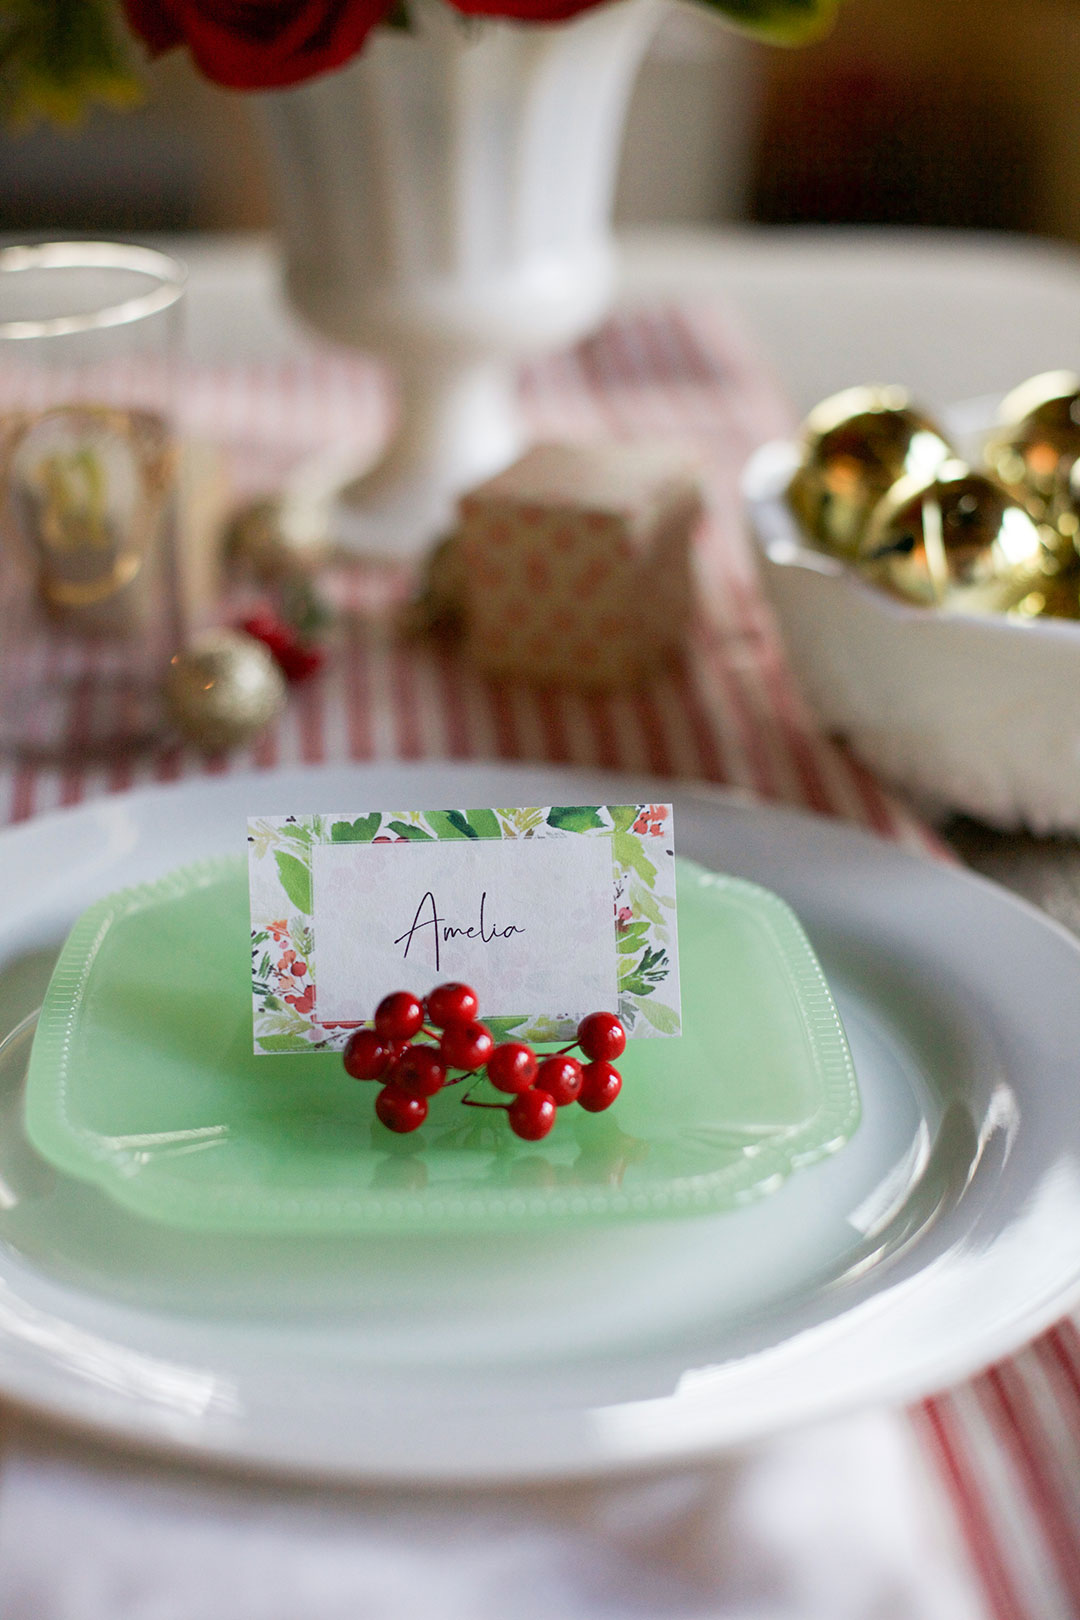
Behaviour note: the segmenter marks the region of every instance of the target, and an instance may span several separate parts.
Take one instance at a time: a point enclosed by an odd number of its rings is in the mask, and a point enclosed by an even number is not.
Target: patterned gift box
[[[460,503],[461,582],[467,653],[485,671],[543,681],[598,686],[635,682],[681,646],[687,630],[692,598],[692,538],[704,511],[697,472],[685,449],[650,443],[578,446],[548,444],[535,447],[509,469],[468,493]]]

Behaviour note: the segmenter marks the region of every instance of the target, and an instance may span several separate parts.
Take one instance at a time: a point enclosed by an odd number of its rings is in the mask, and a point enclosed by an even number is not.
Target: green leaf
[[[526,1015],[516,1017],[489,1017],[483,1019],[484,1024],[489,1030],[496,1042],[500,1042],[506,1040],[513,1030],[517,1029],[526,1022]]]
[[[652,1000],[646,995],[637,994],[633,998],[634,1004],[652,1026],[665,1035],[681,1035],[681,1022],[677,1013],[664,1003]]]
[[[799,45],[822,37],[832,28],[838,9],[838,0],[701,0],[704,5],[739,30],[776,44]]]
[[[281,884],[288,898],[298,910],[309,915],[312,910],[312,888],[310,868],[295,856],[280,850],[274,853]]]
[[[480,839],[502,839],[502,829],[494,811],[488,808],[470,808],[468,812],[468,824]]]
[[[648,923],[640,923],[618,935],[617,951],[620,955],[634,954],[640,949],[648,930]]]
[[[433,811],[425,813],[427,822],[441,839],[455,840],[466,839],[477,839],[477,834],[460,811]]]
[[[634,870],[647,884],[652,885],[657,877],[657,869],[647,858],[640,838],[628,832],[617,832],[613,837],[614,858],[621,867]]]
[[[313,1044],[303,1036],[291,1034],[258,1036],[258,1044],[263,1052],[270,1053],[301,1052],[313,1050]]]
[[[590,830],[606,828],[606,824],[600,816],[596,807],[582,806],[551,807],[547,819],[548,824],[559,829],[579,833]]]
[[[640,807],[636,805],[627,805],[625,806],[609,806],[609,810],[616,833],[628,831],[637,817]]]
[[[416,826],[396,819],[388,824],[388,830],[393,832],[409,841],[434,841],[429,833]]]
[[[634,885],[631,890],[631,903],[635,913],[641,913],[649,922],[658,927],[664,927],[665,920],[662,912],[651,892],[642,885]]]
[[[354,842],[371,842],[377,833],[381,822],[381,812],[374,812],[366,817],[359,817],[354,822],[340,821],[333,823],[331,830],[331,841],[335,843]]]
[[[94,100],[118,107],[128,106],[141,99],[141,89],[131,67],[127,38],[119,25],[118,10],[104,0],[5,0],[0,7],[0,114],[13,124],[26,124],[43,117],[57,124],[76,125]]]

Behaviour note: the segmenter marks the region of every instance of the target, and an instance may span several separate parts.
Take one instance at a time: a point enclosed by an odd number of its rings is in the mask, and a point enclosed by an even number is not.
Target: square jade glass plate
[[[681,1037],[632,1041],[620,1062],[624,1091],[609,1114],[562,1109],[553,1132],[538,1145],[518,1141],[500,1114],[462,1108],[460,1086],[434,1097],[425,1126],[406,1138],[397,1137],[373,1118],[374,1086],[350,1081],[337,1054],[253,1056],[250,1003],[250,950],[246,861],[240,856],[188,867],[100,901],[78,920],[61,954],[40,1014],[27,1082],[26,1121],[30,1141],[55,1168],[96,1184],[135,1214],[183,1227],[255,1232],[449,1232],[720,1212],[778,1188],[790,1173],[842,1147],[858,1124],[859,1104],[849,1047],[823,973],[793,912],[767,889],[679,861],[678,893],[684,1032]]]
[[[1080,1115],[1071,1083],[1080,1046],[1080,948],[1042,915],[986,882],[828,819],[749,803],[714,790],[591,772],[521,766],[383,763],[271,771],[113,795],[0,832],[0,1397],[107,1434],[198,1458],[356,1481],[501,1482],[610,1473],[687,1460],[869,1402],[903,1402],[942,1387],[1017,1347],[1080,1300]],[[671,796],[683,856],[779,894],[801,920],[835,997],[857,1071],[862,1118],[843,1149],[797,1169],[771,1193],[726,1210],[643,1218],[546,1220],[405,1231],[198,1230],[144,1218],[93,1182],[57,1169],[25,1135],[25,1087],[34,1019],[63,942],[83,911],[111,894],[236,850],[251,810],[286,816],[306,804],[654,803]],[[609,1181],[572,1189],[539,1142],[514,1162],[513,1192],[599,1196]],[[424,1195],[409,1137],[383,1155],[379,1194]],[[361,1147],[369,1152],[370,1087],[355,1087],[346,1106],[362,1111]],[[632,1135],[624,1099],[592,1123]],[[195,961],[175,988],[175,1020],[199,1033],[183,995]],[[273,1086],[278,1058],[258,1058],[258,1084]],[[196,1141],[176,1162],[215,1156]]]

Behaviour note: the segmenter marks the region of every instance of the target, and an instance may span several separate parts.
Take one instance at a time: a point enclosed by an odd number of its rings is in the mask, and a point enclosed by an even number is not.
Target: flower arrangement
[[[6,0],[0,12],[0,107],[10,122],[44,117],[56,122],[74,122],[93,101],[122,107],[139,99],[141,92],[129,39],[132,33],[153,56],[184,46],[204,75],[217,84],[240,90],[267,90],[292,86],[344,65],[361,51],[371,30],[380,26],[409,28],[408,0]],[[828,28],[840,0],[697,0],[700,4],[737,28],[775,43],[797,44],[818,36]],[[446,0],[462,17],[497,16],[527,23],[555,24],[606,0]]]

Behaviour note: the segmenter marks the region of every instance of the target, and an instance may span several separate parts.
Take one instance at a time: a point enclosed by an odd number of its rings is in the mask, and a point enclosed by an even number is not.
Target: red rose
[[[219,84],[238,89],[268,89],[290,86],[342,65],[359,52],[370,29],[385,18],[391,0],[121,0],[129,22],[155,55],[185,44],[205,76]]]

